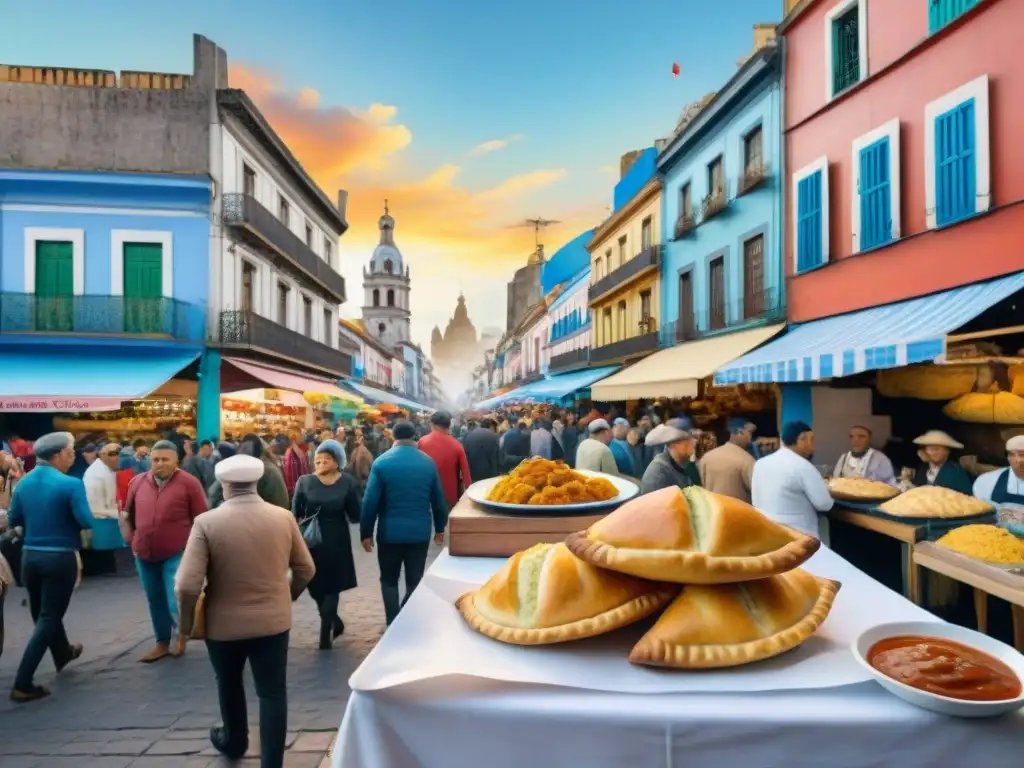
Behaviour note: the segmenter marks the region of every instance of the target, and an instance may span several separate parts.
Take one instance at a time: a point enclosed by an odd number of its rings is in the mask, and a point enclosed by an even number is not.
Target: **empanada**
[[[859,501],[871,501],[892,499],[900,493],[899,489],[883,482],[862,478],[837,477],[830,480],[828,486],[832,497],[838,500]]]
[[[947,519],[977,516],[990,512],[994,509],[993,505],[983,500],[942,487],[926,485],[914,488],[880,505],[879,510],[893,516],[913,518],[942,518]]]
[[[520,645],[554,644],[604,634],[642,619],[668,604],[678,591],[678,586],[656,583],[597,568],[576,558],[563,544],[543,543],[511,556],[506,565],[477,590],[464,594],[455,603],[469,625],[482,634],[503,642]]]
[[[840,586],[840,582],[818,578],[803,570],[797,570],[741,584],[699,585],[687,586],[631,651],[629,661],[639,664],[688,669],[730,667],[763,660],[796,647],[811,637],[827,617]]]
[[[821,540],[776,523],[748,504],[731,497],[715,494],[694,486],[682,490],[677,487],[666,488],[627,502],[585,531],[571,534],[565,542],[572,553],[597,566],[647,579],[685,584],[714,584],[747,581],[785,572],[799,566],[818,550]]]

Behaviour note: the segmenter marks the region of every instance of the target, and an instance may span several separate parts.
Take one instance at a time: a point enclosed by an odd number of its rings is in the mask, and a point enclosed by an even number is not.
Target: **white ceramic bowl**
[[[567,513],[585,513],[591,510],[595,511],[621,504],[639,495],[639,486],[634,482],[625,478],[595,471],[585,470],[573,470],[582,475],[590,477],[603,477],[612,483],[619,491],[618,495],[607,500],[574,504],[533,506],[526,504],[516,504],[488,501],[487,497],[491,490],[505,475],[474,482],[465,492],[470,499],[482,506],[511,513],[517,513],[535,516],[547,516]]]
[[[917,621],[882,624],[865,631],[851,644],[851,650],[857,660],[872,676],[878,683],[892,693],[910,704],[945,715],[970,718],[994,717],[1024,707],[1024,693],[1011,700],[986,702],[961,700],[938,695],[912,687],[888,677],[872,667],[867,660],[868,651],[879,641],[895,636],[914,635],[939,638],[957,642],[988,654],[1006,664],[1024,682],[1024,657],[1013,648],[984,634],[953,624],[936,621]]]

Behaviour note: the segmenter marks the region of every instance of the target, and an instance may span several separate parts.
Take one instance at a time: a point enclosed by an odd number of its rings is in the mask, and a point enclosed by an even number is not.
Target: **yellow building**
[[[631,363],[657,350],[660,310],[661,222],[661,181],[656,177],[649,180],[632,198],[596,229],[587,247],[591,264],[591,281],[588,298],[592,323],[590,365],[623,364]]]

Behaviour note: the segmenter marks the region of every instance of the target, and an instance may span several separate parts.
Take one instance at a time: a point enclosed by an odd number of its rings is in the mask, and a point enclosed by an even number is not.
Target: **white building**
[[[410,273],[394,240],[395,221],[389,212],[386,200],[383,213],[379,220],[380,240],[371,257],[368,269],[363,270],[364,301],[362,309],[362,315],[365,328],[373,337],[389,348],[411,340]]]
[[[549,369],[553,373],[584,367],[588,364],[588,355],[591,344],[591,326],[588,302],[588,289],[590,278],[590,269],[589,265],[574,276],[565,286],[560,294],[548,308],[548,325],[549,329],[548,346],[550,356],[548,363]]]

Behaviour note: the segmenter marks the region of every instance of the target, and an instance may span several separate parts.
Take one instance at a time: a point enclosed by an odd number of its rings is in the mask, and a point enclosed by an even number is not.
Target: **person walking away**
[[[531,438],[525,420],[519,420],[516,425],[505,433],[502,448],[502,470],[507,473],[511,471],[530,455],[530,444]]]
[[[107,443],[98,452],[98,460],[89,465],[83,478],[87,499],[94,518],[113,519],[118,520],[120,512],[117,490],[117,473],[119,464],[120,446],[115,443]]]
[[[612,428],[612,439],[609,445],[615,459],[618,472],[626,477],[637,477],[636,465],[633,456],[632,448],[627,439],[630,427],[627,419],[620,417],[614,420]]]
[[[185,652],[187,635],[179,629],[175,645],[171,648],[172,631],[180,621],[174,590],[175,577],[195,519],[207,509],[206,493],[196,478],[178,468],[178,451],[173,442],[162,440],[154,444],[151,457],[152,469],[133,479],[128,495],[123,530],[125,541],[134,550],[136,565],[147,601],[155,637],[155,646],[138,660],[143,663],[153,663],[169,655],[179,656]]]
[[[211,457],[213,453],[213,443],[209,440],[203,440],[197,444],[193,443],[193,454],[186,457],[182,465],[182,469],[198,479],[205,491],[209,489],[215,480],[214,465]]]
[[[539,457],[550,460],[553,459],[552,448],[553,437],[545,422],[539,420],[534,423],[534,427],[530,435],[530,455]]]
[[[248,718],[243,676],[246,664],[250,665],[259,701],[260,765],[264,768],[282,768],[287,734],[287,658],[293,603],[315,575],[314,563],[294,517],[289,511],[263,501],[256,488],[267,468],[266,462],[249,455],[237,455],[220,461],[215,468],[216,479],[224,490],[225,503],[195,519],[175,581],[176,598],[181,608],[181,631],[192,634],[197,604],[205,588],[205,641],[216,678],[222,724],[210,728],[210,743],[229,760],[240,760],[249,746]]]
[[[295,487],[300,477],[309,474],[308,447],[297,432],[291,432],[289,436],[289,444],[284,453],[282,466],[286,488],[289,498],[293,495]]]
[[[747,421],[741,419],[732,419],[729,424],[729,441],[705,453],[698,463],[702,486],[711,492],[729,496],[750,503],[752,483],[755,460],[748,449],[754,438]]]
[[[58,673],[83,653],[83,645],[69,642],[63,621],[79,576],[78,550],[81,545],[81,532],[92,528],[94,522],[82,480],[65,475],[75,460],[74,437],[71,433],[59,432],[42,436],[32,445],[37,465],[15,486],[8,515],[8,527],[24,529],[22,576],[27,593],[34,628],[19,664],[10,697],[14,702],[23,703],[49,696],[49,690],[34,683],[35,673],[48,648]]]
[[[121,469],[133,469],[137,475],[147,471],[151,468],[149,456],[149,448],[145,440],[138,439],[129,447],[122,448],[119,467]]]
[[[662,449],[652,460],[645,471],[641,480],[640,489],[641,495],[668,487],[676,487],[683,488],[701,484],[698,470],[692,459],[694,448],[694,438],[689,431],[667,424],[662,424],[650,431],[645,439],[646,445]]]
[[[348,523],[360,523],[361,513],[357,481],[353,475],[342,471],[344,453],[340,443],[332,439],[323,442],[318,448],[314,460],[314,474],[300,477],[292,502],[292,512],[301,527],[303,522],[317,520],[321,533],[320,543],[309,546],[317,572],[307,587],[310,596],[317,605],[321,621],[319,640],[320,650],[330,649],[332,642],[344,632],[344,623],[339,614],[340,593],[354,588],[358,585]]]
[[[358,480],[360,493],[365,487],[374,459],[372,454],[366,446],[362,430],[357,430],[352,440],[353,444],[352,450],[349,454],[349,459],[345,469]],[[339,445],[343,445],[339,440]]]
[[[416,429],[409,421],[400,421],[394,427],[395,443],[393,448],[374,462],[364,496],[361,515],[360,536],[364,550],[369,553],[373,551],[375,527],[382,596],[387,623],[391,624],[423,576],[432,529],[436,545],[443,545],[448,513],[448,506],[435,461],[418,449],[414,438]],[[399,601],[399,577],[403,567],[405,572],[405,597]]]
[[[458,502],[463,490],[471,485],[472,479],[465,450],[462,444],[450,434],[451,416],[447,412],[438,411],[431,415],[431,433],[419,440],[417,444],[420,450],[435,462],[449,510]]]
[[[489,418],[485,418],[467,436],[463,445],[468,463],[469,475],[476,481],[496,477],[500,474],[499,457],[499,440],[496,430],[495,422]]]
[[[221,444],[221,450],[230,452],[232,450],[238,455],[246,455],[261,459],[265,466],[265,471],[258,482],[257,491],[260,497],[267,503],[290,510],[290,501],[282,472],[263,440],[256,433],[248,433],[242,438],[236,450],[228,444]],[[221,483],[215,479],[214,483],[208,491],[208,505],[211,509],[219,506],[223,501],[223,493]]]
[[[781,437],[782,445],[777,451],[756,461],[752,478],[752,503],[763,513],[778,522],[814,536],[819,536],[818,514],[832,509],[833,500],[824,479],[811,462],[814,449],[814,435],[810,426],[803,422],[795,421],[784,424]]]
[[[580,470],[590,470],[615,475],[619,474],[617,465],[613,454],[609,446],[612,439],[612,431],[607,421],[602,418],[597,418],[590,421],[588,425],[589,438],[579,443],[576,456],[576,468]]]
[[[581,439],[580,433],[580,429],[576,421],[575,414],[567,410],[564,414],[562,420],[562,429],[558,438],[561,445],[565,462],[571,467],[575,467],[576,455],[579,443]]]

